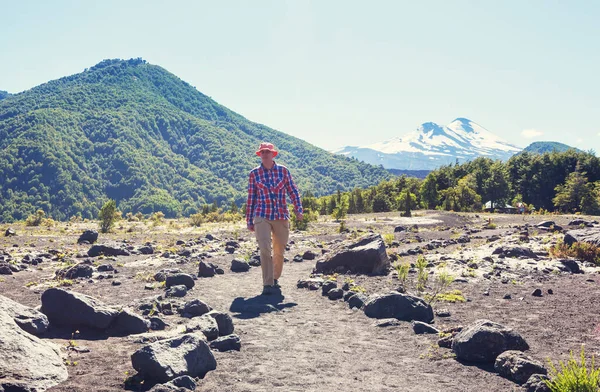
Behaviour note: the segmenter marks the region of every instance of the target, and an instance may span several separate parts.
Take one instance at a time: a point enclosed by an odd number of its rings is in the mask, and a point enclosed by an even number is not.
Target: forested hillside
[[[578,151],[582,151],[580,150],[565,144],[557,142],[545,141],[539,142],[533,142],[522,151],[527,152],[541,154],[548,152],[552,152],[554,151],[559,152],[563,152],[572,149]]]
[[[392,177],[384,169],[332,154],[294,137],[250,121],[219,104],[159,66],[147,64],[143,59],[105,60],[79,74],[52,81],[21,93],[7,96],[0,101],[0,221],[21,220],[41,208],[51,217],[62,220],[75,216],[92,219],[107,198],[116,200],[121,211],[148,214],[160,210],[168,217],[185,216],[199,211],[204,204],[216,202],[220,205],[244,202],[248,171],[260,162],[253,152],[262,140],[272,141],[281,151],[278,163],[289,166],[301,191],[320,195],[373,185]]]

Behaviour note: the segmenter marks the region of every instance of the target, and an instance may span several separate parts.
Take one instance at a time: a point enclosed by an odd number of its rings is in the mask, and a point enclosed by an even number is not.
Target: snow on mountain
[[[469,161],[480,156],[496,159],[506,160],[522,149],[505,141],[476,123],[464,118],[457,118],[445,127],[432,122],[424,123],[416,130],[392,139],[359,147],[347,146],[332,152],[339,154],[350,156],[363,161],[390,169],[431,170],[445,164],[454,163],[458,158],[459,162]]]

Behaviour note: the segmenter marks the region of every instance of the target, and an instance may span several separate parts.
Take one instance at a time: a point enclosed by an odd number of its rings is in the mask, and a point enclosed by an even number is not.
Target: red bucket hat
[[[259,147],[257,151],[256,150],[256,155],[259,156],[261,155],[261,151],[266,150],[270,151],[273,153],[273,157],[275,157],[279,154],[278,153],[275,149],[274,145],[272,143],[262,142]]]

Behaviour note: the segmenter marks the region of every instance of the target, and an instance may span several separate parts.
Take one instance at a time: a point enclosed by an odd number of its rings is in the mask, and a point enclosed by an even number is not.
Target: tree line
[[[467,163],[446,165],[430,172],[424,180],[403,176],[384,181],[375,186],[363,189],[357,188],[348,192],[338,192],[330,196],[316,197],[310,192],[303,194],[304,209],[339,218],[346,214],[374,212],[399,211],[409,215],[411,209],[436,209],[450,211],[481,211],[488,201],[491,206],[522,205],[529,211],[575,213],[580,212],[585,214],[600,215],[600,162],[593,152],[569,150],[564,152],[553,152],[541,154],[523,152],[512,157],[506,162],[481,157]]]

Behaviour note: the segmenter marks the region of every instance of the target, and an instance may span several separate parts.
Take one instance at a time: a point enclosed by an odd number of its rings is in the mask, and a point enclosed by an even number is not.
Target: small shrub
[[[591,366],[588,370],[584,350],[584,346],[582,345],[580,357],[581,362],[579,363],[575,360],[571,351],[569,361],[565,364],[561,361],[559,362],[561,370],[559,370],[555,367],[551,360],[548,359],[550,380],[544,381],[552,392],[597,392],[600,388],[600,369],[595,369],[595,359],[592,355],[591,362]]]
[[[45,217],[45,213],[43,210],[39,209],[34,215],[30,215],[26,220],[25,222],[26,226],[40,226],[44,221]]]
[[[151,215],[150,220],[154,222],[153,223],[155,226],[163,222],[165,214],[161,211],[156,211],[158,212],[155,212]]]
[[[444,271],[439,273],[435,278],[433,291],[430,295],[429,305],[439,299],[439,294],[446,290],[454,280],[454,277],[448,273]]]
[[[389,234],[383,234],[383,239],[386,245],[386,246],[390,247],[395,239],[394,234],[387,233]]]
[[[583,242],[576,242],[570,246],[566,244],[560,238],[555,245],[548,250],[551,257],[558,258],[563,258],[572,257],[579,260],[590,262],[600,265],[600,248],[595,245]]]
[[[190,215],[190,225],[195,227],[199,227],[203,224],[204,220],[204,216],[200,213],[196,213],[198,214],[194,214]]]
[[[340,221],[339,230],[338,228],[339,233],[343,233],[343,232],[347,231],[347,228],[344,220],[342,220]]]
[[[434,296],[429,294],[425,295],[425,299],[431,303],[436,301],[443,302],[448,302],[452,303],[459,302],[466,302],[465,298],[460,290],[453,290],[443,293],[439,293]]]
[[[426,287],[429,276],[429,274],[426,268],[427,266],[427,262],[425,258],[421,255],[419,255],[415,264],[417,271],[417,278],[416,289],[419,294],[422,294]]]
[[[408,263],[401,263],[403,264],[397,263],[399,264],[396,264],[395,268],[397,272],[398,280],[399,280],[402,287],[406,288],[406,283],[410,266]]]
[[[102,207],[98,215],[98,219],[100,220],[100,228],[102,233],[106,233],[110,231],[113,227],[117,219],[120,218],[121,213],[117,211],[116,202],[111,199],[106,202]]]

